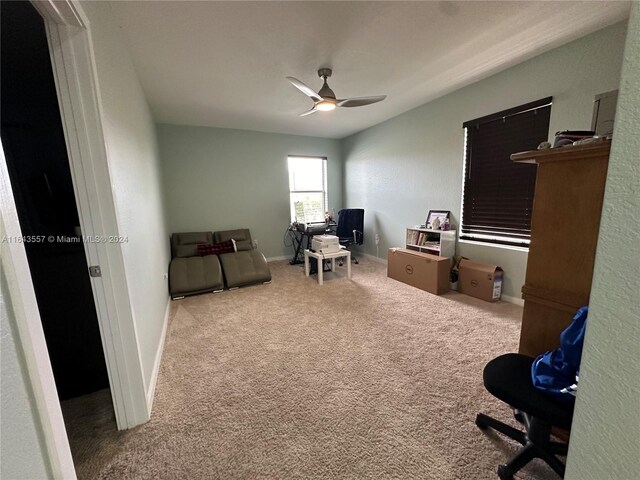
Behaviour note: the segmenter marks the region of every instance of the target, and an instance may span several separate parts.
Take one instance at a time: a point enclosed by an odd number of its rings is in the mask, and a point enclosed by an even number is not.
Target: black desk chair
[[[338,221],[336,231],[340,244],[348,249],[352,245],[362,245],[364,237],[363,238],[364,209],[343,209],[338,212]],[[357,265],[358,263],[357,259],[352,253],[351,257]],[[342,265],[342,259],[339,264]]]
[[[573,413],[573,403],[565,404],[535,389],[531,379],[531,369],[533,358],[520,354],[510,353],[495,358],[485,366],[483,374],[484,385],[489,392],[518,411],[515,418],[524,423],[526,428],[525,432],[516,429],[482,413],[477,414],[476,425],[483,430],[491,428],[519,442],[523,447],[505,464],[498,466],[497,473],[501,480],[512,480],[514,474],[534,458],[540,458],[550,466],[560,477],[564,477],[565,465],[555,455],[567,456],[568,444],[551,441],[550,435],[552,426],[569,429],[571,424]]]

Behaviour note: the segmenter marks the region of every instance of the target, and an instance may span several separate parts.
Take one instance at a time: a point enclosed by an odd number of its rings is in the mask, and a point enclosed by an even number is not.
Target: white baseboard
[[[370,254],[360,252],[356,252],[356,256],[365,257],[368,259],[373,261],[379,263],[386,265],[387,264],[387,260],[383,258],[380,258]]]
[[[150,417],[155,396],[155,391],[165,343],[169,320],[171,301],[170,297],[167,302],[160,340],[157,350],[148,390],[146,396],[149,415]]]
[[[524,305],[524,300],[521,298],[506,295],[502,294],[501,296],[501,300],[510,303],[522,306]]]
[[[290,259],[290,256],[277,256],[275,257],[270,257],[266,258],[267,262],[278,261]]]

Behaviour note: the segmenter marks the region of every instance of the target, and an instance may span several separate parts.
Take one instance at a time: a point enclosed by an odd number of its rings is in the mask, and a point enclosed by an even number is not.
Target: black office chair
[[[351,245],[362,245],[364,239],[363,235],[364,213],[364,209],[343,209],[338,212],[338,220],[336,232],[340,244],[348,249]],[[352,254],[351,256],[355,263],[358,264],[357,258]],[[340,259],[340,265],[343,264],[342,259]]]
[[[562,479],[566,466],[555,455],[566,456],[568,451],[568,445],[551,440],[551,426],[570,429],[573,413],[573,403],[564,403],[549,396],[534,388],[531,378],[531,370],[533,358],[520,354],[510,353],[498,357],[489,362],[484,368],[483,377],[485,387],[490,393],[516,410],[515,418],[525,424],[525,433],[482,413],[478,413],[475,424],[482,430],[490,428],[519,442],[523,447],[505,464],[498,466],[497,473],[501,480],[512,480],[513,475],[533,459],[539,458],[546,462]]]

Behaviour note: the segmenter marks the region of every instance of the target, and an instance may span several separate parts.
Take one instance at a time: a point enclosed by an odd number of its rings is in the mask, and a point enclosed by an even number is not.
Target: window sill
[[[466,244],[477,245],[492,248],[497,248],[528,253],[529,251],[529,247],[523,247],[493,243],[476,241],[458,238],[458,242],[462,244]]]

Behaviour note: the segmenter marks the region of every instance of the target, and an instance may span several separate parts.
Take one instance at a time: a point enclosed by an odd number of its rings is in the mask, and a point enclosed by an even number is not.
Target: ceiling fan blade
[[[337,100],[337,107],[356,107],[368,105],[379,102],[385,99],[387,95],[382,95],[380,96],[375,96],[346,99]]]
[[[306,95],[313,99],[315,103],[324,100],[317,93],[305,84],[297,79],[293,77],[285,77],[291,84],[297,88]]]
[[[319,110],[315,108],[315,105],[312,109],[299,115],[300,116],[306,116],[316,112],[319,111]]]

